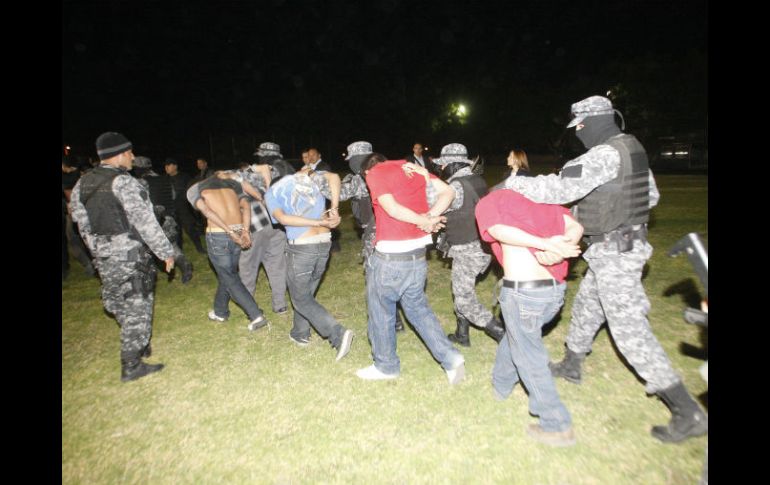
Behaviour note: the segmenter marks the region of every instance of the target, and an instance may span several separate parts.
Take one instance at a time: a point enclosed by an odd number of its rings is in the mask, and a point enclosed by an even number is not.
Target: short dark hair
[[[361,170],[363,174],[364,173],[369,170],[371,170],[374,166],[387,160],[385,156],[376,152],[374,152],[367,157],[362,164]]]

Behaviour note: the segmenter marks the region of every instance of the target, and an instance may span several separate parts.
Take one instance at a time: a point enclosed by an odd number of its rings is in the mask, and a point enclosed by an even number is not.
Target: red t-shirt
[[[367,173],[366,180],[372,201],[376,224],[375,244],[379,240],[390,241],[398,241],[422,238],[427,234],[413,224],[400,221],[389,216],[379,203],[378,197],[390,193],[399,204],[419,214],[427,212],[429,208],[426,198],[426,180],[422,175],[414,174],[411,178],[406,176],[401,167],[407,161],[403,160],[388,160],[377,165]],[[431,174],[430,178],[437,178]]]
[[[570,211],[560,205],[535,203],[518,193],[507,189],[500,189],[490,193],[479,201],[475,210],[476,220],[482,240],[489,242],[496,258],[502,266],[503,257],[501,244],[494,239],[487,231],[492,225],[501,224],[515,227],[535,236],[544,238],[564,234],[565,226],[563,215],[571,216]],[[569,261],[565,260],[560,263],[545,267],[557,281],[563,282],[567,274]],[[533,248],[528,248],[533,255],[537,250]]]

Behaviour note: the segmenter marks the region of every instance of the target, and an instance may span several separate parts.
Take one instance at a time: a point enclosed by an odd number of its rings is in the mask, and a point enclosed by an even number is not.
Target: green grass
[[[152,362],[165,362],[164,371],[131,383],[120,383],[118,326],[102,309],[98,280],[86,278],[76,260],[62,290],[62,478],[64,484],[309,483],[692,484],[700,477],[707,437],[692,439],[680,444],[662,444],[649,435],[650,425],[667,423],[670,413],[661,401],[644,393],[644,386],[617,355],[605,329],[599,332],[592,353],[585,362],[583,385],[576,386],[559,379],[557,387],[573,417],[578,445],[560,450],[535,444],[526,437],[525,426],[538,421],[527,413],[527,398],[520,385],[506,402],[494,401],[489,380],[496,345],[479,330],[471,330],[472,348],[463,349],[468,377],[461,385],[450,388],[444,373],[412,330],[397,336],[402,375],[396,381],[364,382],[355,377],[355,370],[372,363],[366,335],[366,310],[363,273],[357,254],[361,245],[354,232],[348,204],[343,204],[342,253],[334,253],[317,298],[345,325],[357,332],[349,356],[335,364],[333,349],[314,333],[309,348],[297,348],[287,339],[292,320],[269,313],[272,329],[248,333],[246,315],[233,303],[231,320],[221,325],[206,320],[217,281],[205,258],[186,243],[196,274],[188,286],[159,274],[156,296]],[[651,222],[650,240],[655,248],[644,282],[652,307],[649,318],[654,331],[694,396],[708,390],[697,371],[703,360],[683,352],[682,345],[704,348],[702,330],[682,321],[682,309],[701,287],[686,257],[668,258],[665,253],[683,235],[696,230],[707,243],[707,177],[657,176],[662,197]],[[434,254],[429,261],[428,296],[447,333],[454,327],[448,266]],[[554,328],[544,338],[553,360],[561,359],[573,299],[586,265],[580,260],[574,266],[564,309]],[[476,286],[483,302],[491,305],[496,274],[491,272]],[[256,290],[260,307],[270,309],[269,288],[263,271]],[[490,167],[488,178],[495,181],[500,171]],[[691,294],[671,293],[671,288],[682,288]]]

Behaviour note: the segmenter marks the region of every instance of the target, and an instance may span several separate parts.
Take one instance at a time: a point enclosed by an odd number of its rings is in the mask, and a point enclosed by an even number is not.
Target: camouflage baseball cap
[[[441,156],[438,158],[433,160],[434,163],[442,166],[451,163],[457,162],[470,164],[474,163],[468,158],[468,153],[466,148],[464,145],[457,143],[454,143],[443,146],[441,150]]]
[[[347,155],[345,160],[350,160],[353,156],[360,155],[370,155],[373,151],[371,143],[364,141],[358,141],[350,144],[347,148]]]
[[[586,117],[593,116],[611,114],[615,112],[611,102],[608,98],[600,96],[592,96],[572,104],[571,109],[573,116],[573,118],[567,126],[567,128],[573,127],[582,122]]]
[[[152,163],[150,158],[143,156],[136,156],[134,159],[133,163],[133,167],[138,168],[152,168]]]
[[[280,152],[280,147],[278,144],[270,142],[265,142],[260,144],[256,152],[252,154],[262,157],[262,156],[266,156],[275,155],[282,156]]]

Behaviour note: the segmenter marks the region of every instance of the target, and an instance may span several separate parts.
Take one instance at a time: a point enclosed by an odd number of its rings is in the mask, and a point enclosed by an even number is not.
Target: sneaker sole
[[[297,346],[301,347],[305,347],[309,346],[310,342],[308,341],[297,340],[290,335],[290,337],[289,335],[290,341],[294,342]]]
[[[342,340],[340,344],[340,349],[337,354],[335,361],[339,361],[343,358],[349,353],[354,335],[352,331],[346,330],[343,336]]]
[[[266,327],[270,328],[270,323],[268,319],[264,318],[260,322],[254,323],[250,323],[247,327],[248,330],[254,332]]]

